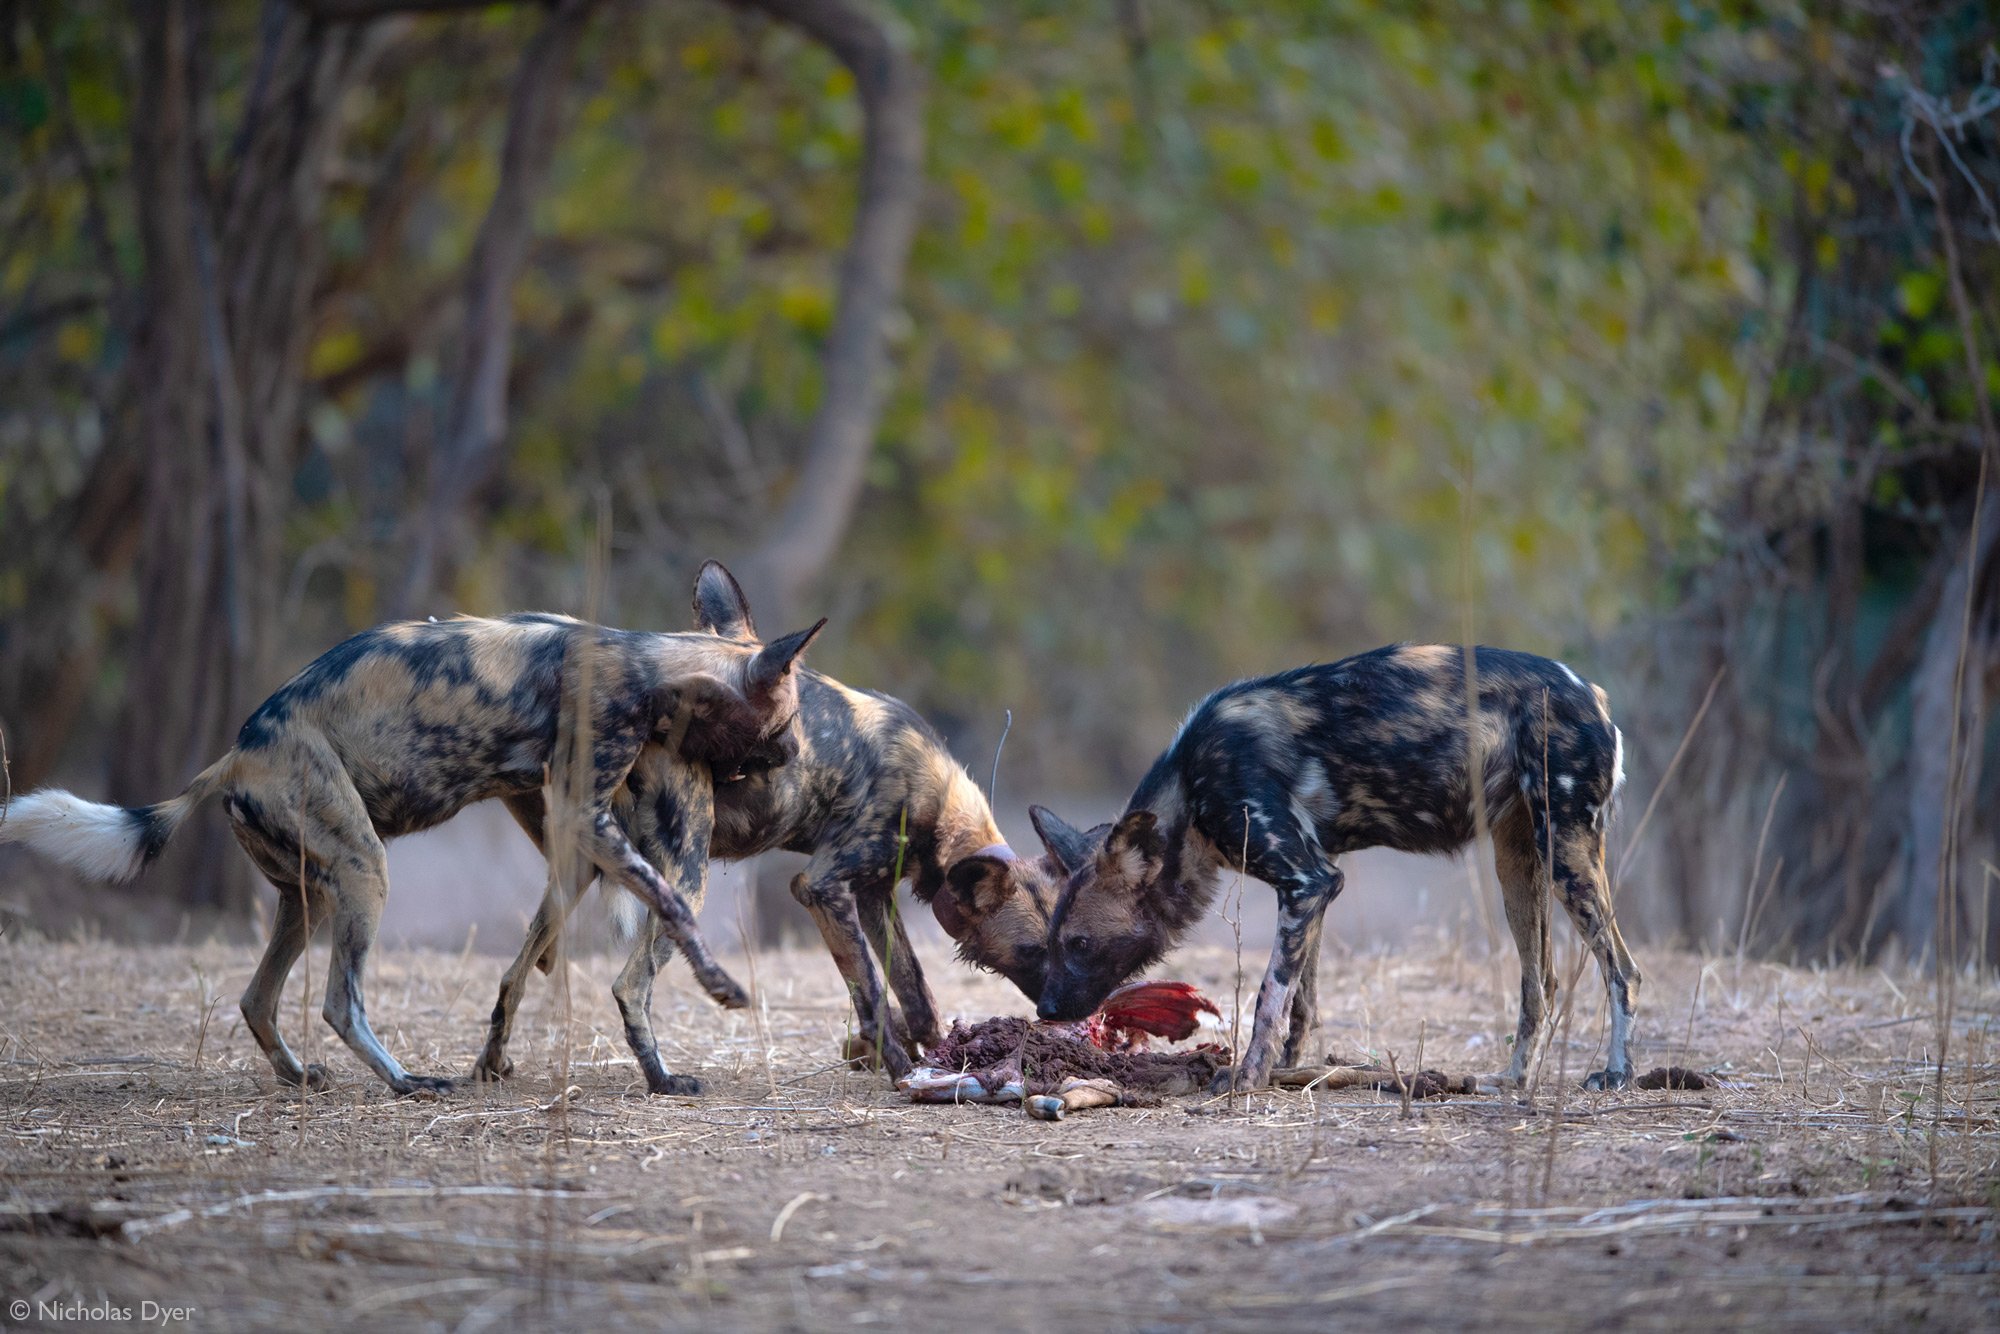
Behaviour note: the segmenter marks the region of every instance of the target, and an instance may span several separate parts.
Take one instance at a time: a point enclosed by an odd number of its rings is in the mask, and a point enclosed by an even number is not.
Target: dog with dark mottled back
[[[753,751],[769,763],[785,759],[798,696],[794,661],[821,626],[770,643],[609,629],[551,614],[387,624],[352,637],[309,664],[250,715],[231,750],[174,799],[129,810],[46,789],[15,801],[0,839],[21,842],[100,880],[128,881],[150,862],[198,801],[220,794],[241,847],[278,890],[273,936],[241,1002],[247,1025],[284,1084],[326,1087],[324,1068],[303,1066],[278,1033],[278,1004],[288,972],[307,944],[310,925],[330,918],[334,944],[322,1015],[358,1056],[399,1094],[452,1088],[451,1079],[408,1074],[373,1034],[363,1007],[362,972],[389,889],[383,840],[438,825],[472,802],[495,796],[543,821],[545,781],[557,795],[558,817],[584,861],[649,904],[713,998],[730,1007],[748,1003],[743,991],[713,960],[680,893],[635,851],[609,809],[641,751],[650,745],[673,760],[666,770],[677,800],[705,801],[710,771],[730,772]],[[564,763],[570,754],[587,754],[587,766]]]
[[[790,891],[812,916],[851,993],[862,1048],[897,1077],[911,1069],[911,1056],[942,1038],[935,1003],[894,903],[899,876],[909,878],[915,899],[929,905],[965,961],[1009,977],[1032,1002],[1041,994],[1049,916],[1060,882],[1054,855],[1019,859],[1004,843],[984,794],[927,723],[903,702],[802,669],[791,759],[780,768],[749,761],[738,775],[715,782],[712,810],[676,793],[677,759],[651,746],[635,765],[615,808],[640,853],[657,866],[679,868],[673,877],[697,907],[706,858],[733,860],[780,848],[811,856]],[[631,956],[613,986],[630,1045],[654,1094],[698,1093],[700,1081],[665,1070],[651,1027],[648,1007],[656,973],[670,960],[677,941],[651,921],[641,921]],[[504,976],[477,1074],[493,1079],[511,1072],[505,1048],[529,967],[549,970],[560,920],[588,885],[573,886],[568,903],[556,901],[553,881],[519,954]],[[698,625],[727,641],[754,642],[756,633],[746,598],[726,570],[711,562],[696,583],[694,607]],[[868,954],[872,946],[902,1007],[898,1015]],[[638,906],[621,894],[615,913]],[[540,830],[522,820],[539,844]]]
[[[1216,1089],[1265,1085],[1288,1017],[1280,1063],[1294,1066],[1317,1019],[1316,970],[1323,913],[1342,887],[1339,854],[1378,845],[1421,854],[1463,850],[1476,833],[1468,752],[1467,674],[1462,649],[1407,644],[1224,687],[1199,703],[1101,840],[1044,820],[1068,877],[1052,918],[1040,1018],[1071,1021],[1088,1016],[1114,987],[1160,958],[1208,909],[1226,867],[1270,883],[1279,897],[1279,935],[1257,998],[1252,1038],[1237,1068],[1217,1076]],[[1557,895],[1602,969],[1612,1010],[1607,1064],[1586,1081],[1591,1088],[1622,1087],[1631,1077],[1628,1043],[1639,976],[1613,920],[1604,856],[1606,828],[1622,778],[1622,736],[1609,718],[1607,697],[1558,661],[1483,646],[1475,651],[1477,750],[1506,912],[1522,965],[1521,1013],[1510,1067],[1499,1079],[1520,1083],[1536,1046],[1555,985],[1549,942],[1551,895]]]

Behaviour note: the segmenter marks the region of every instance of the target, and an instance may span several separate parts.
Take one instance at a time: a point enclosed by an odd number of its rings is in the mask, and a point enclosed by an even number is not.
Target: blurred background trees
[[[1944,880],[1953,948],[1975,949],[1995,825],[1996,584],[1990,538],[1967,561],[1999,332],[1996,117],[1976,112],[1996,27],[1983,5],[1194,3],[713,3],[119,5],[13,0],[0,12],[0,701],[19,787],[60,774],[134,800],[157,799],[220,748],[248,705],[337,638],[391,615],[581,607],[600,496],[612,517],[605,620],[679,629],[694,564],[716,554],[744,573],[764,622],[831,614],[817,666],[916,703],[979,768],[1012,707],[1002,802],[1132,783],[1190,702],[1222,680],[1408,638],[1491,641],[1561,655],[1608,686],[1632,746],[1629,830],[1713,684],[1714,694],[1627,869],[1629,912],[1661,935],[1810,953],[1927,949]],[[232,902],[220,839],[161,891]]]

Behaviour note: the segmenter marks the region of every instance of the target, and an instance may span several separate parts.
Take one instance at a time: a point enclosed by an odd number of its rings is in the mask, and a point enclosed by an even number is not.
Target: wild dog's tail
[[[219,787],[236,761],[233,751],[201,773],[185,791],[168,801],[146,807],[128,808],[89,801],[61,789],[42,789],[12,801],[0,826],[0,843],[17,842],[95,879],[118,883],[132,880],[155,858],[196,804]]]
[[[605,889],[613,895],[610,910],[610,935],[615,945],[628,948],[637,938],[646,920],[648,908],[629,892],[614,891],[609,882],[605,880]]]

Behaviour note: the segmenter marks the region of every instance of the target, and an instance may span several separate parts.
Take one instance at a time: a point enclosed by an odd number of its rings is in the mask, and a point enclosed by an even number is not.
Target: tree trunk
[[[140,78],[134,126],[134,185],[145,274],[134,366],[138,442],[145,465],[144,515],[137,559],[141,603],[122,735],[110,775],[113,799],[133,805],[170,797],[228,748],[244,714],[270,686],[284,499],[295,461],[309,298],[319,267],[318,223],[326,161],[339,132],[338,105],[381,47],[383,25],[327,25],[278,0],[264,9],[255,77],[223,181],[208,180],[209,147],[203,139],[204,8],[186,0],[137,4]],[[212,809],[192,822],[151,873],[161,890],[189,904],[238,911],[247,907],[252,880]]]
[[[1956,873],[1955,883],[1979,885],[1978,867],[1964,855],[1974,828],[1973,796],[1978,790],[1985,722],[1987,682],[2000,652],[2000,528],[2000,489],[1986,495],[1978,550],[1959,560],[1945,583],[1912,685],[1913,716],[1909,750],[1908,827],[1910,850],[1895,921],[1910,957],[1922,957],[1937,939],[1940,877]],[[1973,579],[1971,615],[1967,616],[1968,579]],[[1944,865],[1950,854],[1960,865]],[[1962,929],[1951,938],[1965,939]]]
[[[886,330],[899,295],[923,192],[923,101],[919,72],[879,20],[850,0],[731,0],[740,7],[757,9],[795,26],[830,49],[854,77],[865,123],[860,188],[853,231],[840,268],[836,315],[823,355],[824,381],[821,402],[810,429],[803,468],[760,548],[739,568],[742,583],[766,625],[784,628],[797,618],[799,597],[836,553],[858,502],[882,407],[887,377]]]
[[[573,57],[596,7],[596,0],[558,0],[525,52],[512,90],[499,181],[468,264],[465,318],[448,416],[432,465],[428,498],[404,580],[389,609],[394,617],[416,616],[459,552],[467,501],[493,472],[507,428],[507,395],[514,327],[512,295],[529,243],[534,204],[546,182],[560,133],[562,104]]]

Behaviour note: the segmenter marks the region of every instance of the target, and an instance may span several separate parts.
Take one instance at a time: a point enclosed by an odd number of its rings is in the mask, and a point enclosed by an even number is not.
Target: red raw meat
[[[1203,1010],[1221,1020],[1217,1006],[1188,983],[1151,981],[1128,984],[1112,992],[1098,1011],[1086,1023],[1086,1036],[1093,1044],[1107,1051],[1125,1051],[1143,1047],[1148,1034],[1179,1042],[1193,1035],[1200,1027],[1198,1016]]]

